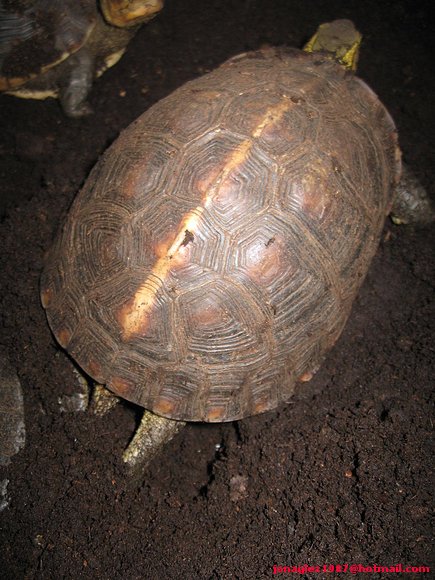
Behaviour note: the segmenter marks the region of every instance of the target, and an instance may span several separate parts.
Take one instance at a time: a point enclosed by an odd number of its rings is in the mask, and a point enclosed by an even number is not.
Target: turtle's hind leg
[[[150,462],[175,435],[184,427],[185,423],[181,421],[176,421],[156,415],[150,411],[144,410],[141,421],[132,439],[123,454],[122,458],[132,476],[139,478],[145,471]],[[121,399],[112,393],[102,385],[96,384],[92,396],[91,408],[96,415],[103,416],[118,403]]]
[[[141,422],[136,431],[133,438],[123,454],[123,460],[131,472],[138,474],[147,467],[150,462],[160,451],[186,424],[181,421],[177,421],[156,415],[150,411],[144,410]]]

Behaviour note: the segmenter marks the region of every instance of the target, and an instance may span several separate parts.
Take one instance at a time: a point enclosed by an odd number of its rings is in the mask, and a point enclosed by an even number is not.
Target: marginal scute
[[[400,164],[394,125],[382,104],[368,87],[330,60],[296,51],[268,50],[236,57],[209,74],[188,83],[152,107],[124,131],[99,162],[75,202],[63,229],[49,254],[41,285],[41,298],[55,336],[84,369],[118,395],[166,417],[186,421],[228,421],[270,410],[289,399],[297,382],[308,381],[342,331],[379,240],[385,215],[392,202]]]
[[[47,309],[52,300],[53,296],[53,292],[52,288],[46,288],[41,290],[41,301],[43,308]]]
[[[68,345],[71,339],[71,334],[69,330],[65,328],[60,328],[57,332],[56,336],[59,343],[63,348],[67,348]]]
[[[309,382],[313,377],[314,376],[312,372],[308,371],[307,371],[298,378],[299,381],[302,382]]]
[[[206,420],[210,422],[218,422],[223,420],[225,415],[225,408],[223,407],[212,407],[207,411]]]
[[[153,410],[156,414],[164,416],[169,416],[173,414],[174,408],[174,402],[168,399],[162,397],[156,401],[153,407]]]
[[[266,402],[264,401],[260,401],[262,402],[257,402],[254,407],[254,414],[260,414],[268,410],[268,407]]]
[[[115,376],[110,379],[108,383],[109,388],[118,395],[127,399],[130,399],[130,394],[134,389],[134,385],[122,377]]]
[[[103,370],[99,362],[91,358],[90,358],[88,362],[87,370],[88,374],[94,378],[97,382],[103,382],[104,380],[104,375]]]

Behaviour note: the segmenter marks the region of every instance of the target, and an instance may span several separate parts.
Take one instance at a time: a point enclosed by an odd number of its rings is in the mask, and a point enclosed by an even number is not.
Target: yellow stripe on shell
[[[185,216],[181,222],[174,240],[169,248],[161,247],[157,249],[158,258],[150,274],[142,285],[138,289],[133,298],[120,309],[117,317],[121,326],[123,339],[128,340],[145,332],[148,327],[150,314],[155,304],[156,294],[163,285],[172,267],[175,267],[180,264],[188,251],[185,243],[186,231],[195,235],[198,224],[205,209],[210,207],[216,194],[219,190],[220,186],[234,169],[240,166],[245,160],[254,143],[254,139],[258,138],[266,126],[279,121],[293,103],[285,96],[281,102],[267,110],[259,123],[251,133],[251,138],[245,140],[230,154],[227,162],[204,197],[203,204],[199,205]]]

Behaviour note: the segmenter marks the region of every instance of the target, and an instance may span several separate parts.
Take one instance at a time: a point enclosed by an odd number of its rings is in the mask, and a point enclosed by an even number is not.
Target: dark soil
[[[267,578],[273,576],[273,565],[378,564],[431,565],[431,458],[434,300],[434,228],[397,227],[387,222],[382,242],[343,335],[314,379],[301,388],[290,404],[270,413],[228,425],[189,425],[152,464],[141,487],[132,485],[119,459],[140,414],[133,406],[121,405],[102,419],[87,413],[61,413],[58,398],[77,389],[70,362],[51,337],[37,292],[44,254],[75,195],[99,155],[134,118],[172,90],[235,54],[264,44],[300,46],[321,22],[344,16],[352,18],[365,37],[358,72],[380,96],[397,122],[405,158],[431,193],[434,180],[435,78],[430,54],[434,52],[430,2],[247,0],[167,0],[165,10],[136,36],[122,61],[95,83],[90,100],[96,113],[83,120],[66,119],[55,101],[25,101],[2,95],[0,186],[2,191],[1,256],[1,343],[7,347],[24,389],[27,436],[26,446],[0,474],[0,479],[9,478],[10,505],[0,514],[0,578],[13,579]],[[335,574],[306,572],[304,578],[329,578]],[[386,575],[374,573],[365,577],[380,578]]]

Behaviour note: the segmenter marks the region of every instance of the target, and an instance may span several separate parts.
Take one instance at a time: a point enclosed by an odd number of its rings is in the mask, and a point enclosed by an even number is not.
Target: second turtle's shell
[[[59,342],[88,374],[121,396],[163,416],[181,420],[214,421],[233,420],[270,409],[289,398],[297,381],[309,379],[341,332],[378,244],[384,220],[390,208],[401,167],[394,123],[376,96],[363,82],[327,58],[298,51],[267,51],[237,56],[209,74],[188,83],[152,107],[127,128],[97,164],[74,203],[66,223],[49,254],[42,280],[42,299],[53,331]]]

